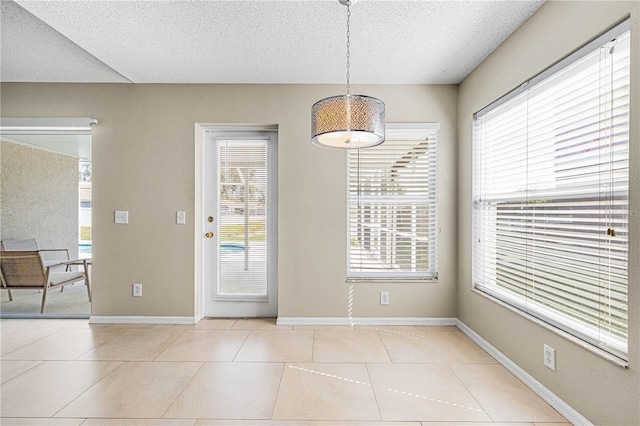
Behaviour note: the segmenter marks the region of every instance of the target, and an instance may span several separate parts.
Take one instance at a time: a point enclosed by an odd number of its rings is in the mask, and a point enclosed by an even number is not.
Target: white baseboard
[[[94,324],[185,324],[192,325],[197,323],[196,317],[182,316],[106,316],[95,316],[91,315],[89,319],[89,323]]]
[[[318,326],[347,326],[352,325],[352,320],[354,325],[384,325],[388,326],[407,325],[436,326],[456,326],[456,318],[420,318],[416,317],[402,318],[368,317],[360,317],[351,319],[344,317],[277,317],[277,325]]]
[[[551,391],[493,346],[465,324],[458,319],[455,324],[461,331],[488,353],[538,395],[555,409],[574,425],[594,426],[584,417]]]

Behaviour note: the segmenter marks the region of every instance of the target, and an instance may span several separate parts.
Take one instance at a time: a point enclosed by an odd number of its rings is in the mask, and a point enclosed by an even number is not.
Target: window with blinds
[[[531,315],[622,358],[626,358],[628,325],[627,306],[629,155],[629,96],[630,60],[629,25],[627,21],[592,42],[498,101],[477,113],[474,122],[474,142],[473,282],[475,287]]]
[[[436,212],[437,140],[439,124],[387,124],[386,142],[375,147],[348,151],[348,280],[403,279],[437,279],[437,216]]]
[[[267,146],[268,140],[252,140],[218,139],[217,144],[217,164],[219,173],[218,218],[219,253],[218,280],[215,298],[219,300],[225,299],[234,300],[266,300],[268,296],[267,268],[268,254],[267,199]]]

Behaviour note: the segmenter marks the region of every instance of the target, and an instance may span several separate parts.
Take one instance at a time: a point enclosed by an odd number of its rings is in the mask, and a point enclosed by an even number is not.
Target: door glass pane
[[[222,297],[245,296],[267,296],[267,169],[267,145],[265,140],[218,140],[219,193],[218,232],[220,245],[219,256],[217,295]]]

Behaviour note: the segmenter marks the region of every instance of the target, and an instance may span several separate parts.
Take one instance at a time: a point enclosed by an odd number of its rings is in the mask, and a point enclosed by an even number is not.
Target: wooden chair
[[[0,279],[2,287],[9,291],[9,300],[13,301],[10,289],[39,289],[43,293],[40,313],[44,313],[47,291],[80,281],[84,281],[87,289],[89,301],[91,301],[91,295],[87,260],[83,259],[57,263],[57,264],[45,266],[39,251],[0,251]],[[72,265],[80,265],[82,269],[75,271],[66,269]]]
[[[40,249],[35,238],[29,238],[31,239],[13,240],[8,240],[0,241],[0,249],[3,251],[38,251],[47,253],[52,252],[58,252],[66,254],[66,258],[62,259],[44,259],[44,265],[47,266],[57,264],[63,261],[69,261],[69,250],[64,248]],[[67,268],[68,271],[71,268]]]

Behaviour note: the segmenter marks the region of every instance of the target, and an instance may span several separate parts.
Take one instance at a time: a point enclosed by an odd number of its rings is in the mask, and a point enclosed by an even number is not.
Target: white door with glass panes
[[[277,315],[277,200],[276,194],[277,164],[277,131],[272,131],[206,129],[204,137],[204,192],[203,231],[204,314],[208,317],[261,317]]]

